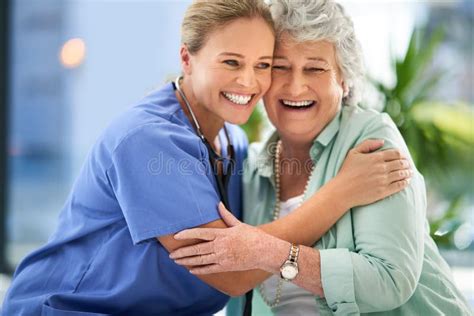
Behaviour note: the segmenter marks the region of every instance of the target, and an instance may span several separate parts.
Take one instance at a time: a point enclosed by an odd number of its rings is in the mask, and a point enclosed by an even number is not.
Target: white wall
[[[86,44],[86,57],[84,63],[76,69],[69,70],[68,82],[72,110],[70,114],[73,121],[71,150],[73,157],[73,174],[75,175],[89,149],[97,137],[112,118],[163,82],[166,76],[179,73],[179,58],[180,26],[183,14],[190,1],[125,1],[75,0],[70,3],[68,15],[70,27],[64,38],[82,37]]]

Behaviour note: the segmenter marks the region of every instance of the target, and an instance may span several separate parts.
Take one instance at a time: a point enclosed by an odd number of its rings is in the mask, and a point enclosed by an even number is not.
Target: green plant
[[[449,245],[451,242],[451,238],[452,232],[454,232],[464,223],[460,217],[461,208],[463,199],[463,194],[459,194],[452,199],[449,206],[441,218],[434,220],[430,221],[430,228],[431,232],[438,244],[443,245]]]
[[[262,113],[261,105],[259,104],[255,109],[249,119],[247,123],[241,126],[247,135],[248,139],[249,139],[249,143],[259,141],[260,139],[262,127],[263,125],[264,117]]]
[[[449,206],[442,217],[431,222],[431,232],[434,239],[440,244],[449,245],[452,235],[462,222],[460,218],[461,202],[466,194],[473,194],[471,185],[473,176],[472,164],[474,155],[474,115],[472,108],[464,104],[451,105],[433,101],[429,97],[438,86],[443,74],[442,70],[434,70],[430,67],[434,56],[443,39],[443,33],[440,28],[427,37],[423,30],[415,29],[412,34],[406,53],[402,58],[394,58],[393,66],[397,84],[391,87],[375,80],[371,80],[385,98],[385,106],[384,111],[389,114],[397,125],[408,146],[416,166],[426,177],[431,189],[444,198],[451,201]],[[460,181],[464,186],[456,186]]]

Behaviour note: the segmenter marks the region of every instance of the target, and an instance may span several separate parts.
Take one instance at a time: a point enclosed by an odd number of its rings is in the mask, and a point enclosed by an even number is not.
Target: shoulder
[[[365,130],[369,128],[380,128],[378,127],[396,128],[394,123],[388,114],[379,112],[375,110],[362,108],[358,106],[345,106],[342,110],[342,116],[341,123],[342,127],[347,128],[358,130]]]
[[[199,139],[185,120],[184,115],[179,104],[174,96],[174,93],[168,85],[144,98],[114,119],[104,131],[100,137],[99,142],[103,147],[107,148],[111,155],[119,151],[134,150],[140,150],[134,154],[145,153],[147,149],[165,150],[173,152],[188,151],[195,156],[200,156],[201,148]]]
[[[395,124],[391,118],[387,113],[379,112],[375,110],[362,108],[358,106],[345,106],[342,111],[341,128],[349,129],[356,132],[365,133],[375,130],[385,129],[388,130],[398,130]]]
[[[145,151],[148,146],[155,147],[156,149],[161,151],[166,149],[185,150],[189,149],[198,150],[200,142],[199,138],[191,131],[184,127],[166,120],[158,120],[156,121],[138,125],[126,131],[118,140],[117,144],[114,149],[114,151],[124,150],[127,145],[136,145],[139,150],[141,147],[141,152]]]
[[[353,138],[358,143],[366,139],[375,138],[383,139],[387,142],[385,147],[405,147],[404,141],[396,125],[387,113],[383,113],[370,109],[365,109],[358,106],[347,106],[342,109],[340,136],[347,138]]]

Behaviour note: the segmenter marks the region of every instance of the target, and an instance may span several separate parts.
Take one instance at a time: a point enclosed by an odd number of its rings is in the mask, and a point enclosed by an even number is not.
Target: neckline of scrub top
[[[170,96],[176,104],[176,107],[170,115],[175,115],[176,119],[178,119],[185,124],[186,128],[190,130],[200,140],[199,136],[197,133],[195,128],[190,120],[185,113],[175,93],[176,89],[174,83],[175,82],[170,82],[167,87],[168,90],[169,88],[172,92]],[[231,125],[225,121],[223,127],[219,131],[217,136],[218,136],[221,148],[221,152],[219,156],[227,161],[233,157],[228,157],[228,151],[227,147],[229,143],[226,136],[224,127],[229,131]],[[229,137],[229,141],[232,136],[228,131]]]

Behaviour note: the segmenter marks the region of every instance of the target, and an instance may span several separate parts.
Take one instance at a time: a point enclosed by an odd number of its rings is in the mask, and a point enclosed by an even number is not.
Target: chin
[[[242,125],[248,122],[250,115],[245,115],[247,116],[236,116],[230,117],[230,118],[226,120],[226,122],[237,125]]]
[[[248,122],[249,119],[255,107],[253,106],[247,106],[247,108],[243,109],[233,109],[225,113],[224,120],[229,123],[237,125],[242,125]]]
[[[286,126],[282,128],[277,128],[277,129],[281,135],[282,134],[287,135],[287,137],[296,138],[296,139],[312,141],[315,137],[319,134],[315,128],[307,129],[309,128],[302,128],[301,123],[300,126]]]

